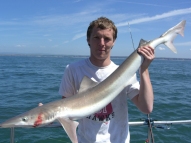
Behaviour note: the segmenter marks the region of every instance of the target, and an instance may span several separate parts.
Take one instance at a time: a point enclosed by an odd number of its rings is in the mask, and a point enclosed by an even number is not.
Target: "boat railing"
[[[168,121],[156,121],[151,118],[147,118],[149,119],[146,119],[142,121],[129,122],[129,126],[138,126],[147,125],[148,127],[148,134],[147,143],[153,143],[151,142],[152,138],[152,133],[150,127],[165,128],[164,126],[166,126],[167,129],[170,129],[170,126],[174,124],[191,124],[191,120],[184,120]],[[49,125],[43,127],[45,128],[54,128],[63,127],[57,122],[55,122]],[[10,137],[10,143],[14,143],[14,128],[9,129],[11,130]],[[150,124],[151,126],[148,125]]]

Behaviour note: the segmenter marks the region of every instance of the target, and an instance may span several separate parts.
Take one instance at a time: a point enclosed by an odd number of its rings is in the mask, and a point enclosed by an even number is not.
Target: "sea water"
[[[88,57],[82,56],[65,56],[21,55],[15,55],[9,56],[5,55],[0,57],[0,123],[12,117],[36,107],[41,102],[46,103],[62,98],[58,93],[60,82],[66,65],[70,63]],[[150,115],[151,119],[162,121],[191,120],[191,60],[155,59],[150,66],[149,69],[154,92],[154,107],[153,111]],[[69,143],[70,141],[62,128],[15,128],[15,143]],[[177,125],[161,126],[164,128],[153,128],[154,139],[156,143],[187,143],[191,142],[191,124],[181,124]],[[144,143],[147,138],[148,127],[145,125],[141,126],[130,126],[131,139],[131,143]],[[131,101],[128,101],[129,113],[129,121],[138,121],[145,120],[147,116],[139,111]],[[10,129],[6,129],[0,128],[0,143],[5,143],[10,142]],[[112,59],[115,63],[120,64],[124,61],[125,57],[112,57]]]

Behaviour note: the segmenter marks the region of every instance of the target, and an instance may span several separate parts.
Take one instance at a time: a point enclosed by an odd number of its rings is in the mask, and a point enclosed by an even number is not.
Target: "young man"
[[[100,111],[83,119],[79,120],[79,124],[77,132],[78,142],[81,143],[129,143],[130,138],[129,131],[128,120],[128,116],[127,97],[129,97],[136,106],[144,113],[150,113],[153,108],[153,92],[148,70],[149,65],[154,58],[154,50],[150,47],[142,47],[138,49],[138,52],[144,56],[144,61],[140,68],[140,85],[138,81],[137,82],[136,73],[132,78],[134,82],[126,87],[113,101]],[[101,17],[96,20],[91,22],[88,28],[87,33],[87,40],[90,50],[90,57],[86,59],[71,64],[66,67],[65,72],[62,79],[59,91],[63,98],[75,95],[78,91],[82,80],[85,75],[94,81],[99,83],[108,77],[111,73],[117,69],[118,65],[114,64],[111,60],[111,51],[114,45],[115,41],[117,37],[117,29],[112,21],[104,17]]]

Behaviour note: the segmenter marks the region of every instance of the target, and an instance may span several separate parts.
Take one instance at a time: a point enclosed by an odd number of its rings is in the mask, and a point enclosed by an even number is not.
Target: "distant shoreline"
[[[34,57],[73,57],[77,58],[80,57],[78,58],[82,57],[80,58],[86,57],[90,57],[87,55],[57,55],[43,54],[17,54],[3,53],[5,54],[0,54],[0,58],[2,56],[19,56]],[[161,60],[191,60],[191,58],[177,58],[163,57],[157,57],[154,59]],[[111,56],[111,58],[128,58],[125,56]]]

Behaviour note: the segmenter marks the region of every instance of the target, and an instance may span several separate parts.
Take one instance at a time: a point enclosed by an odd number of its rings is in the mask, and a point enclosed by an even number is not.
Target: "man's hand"
[[[148,46],[143,46],[139,48],[138,49],[138,53],[140,53],[144,58],[144,60],[141,66],[141,70],[143,71],[147,69],[148,68],[150,64],[153,60],[155,57],[154,53],[154,49],[152,47]]]

